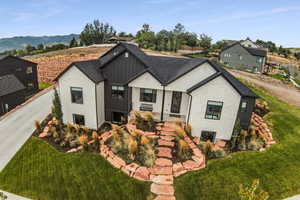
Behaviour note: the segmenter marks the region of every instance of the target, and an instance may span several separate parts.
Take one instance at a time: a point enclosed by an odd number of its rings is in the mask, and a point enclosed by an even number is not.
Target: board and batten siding
[[[90,128],[97,129],[97,117],[95,89],[95,83],[93,82],[76,67],[72,66],[69,70],[60,77],[59,82],[59,92],[62,105],[63,119],[64,123],[68,122],[73,123],[73,114],[84,115],[85,119],[85,126]],[[71,98],[71,87],[77,87],[82,88],[83,92],[83,104],[72,103]]]
[[[206,62],[204,63],[182,76],[175,80],[165,87],[166,90],[177,91],[185,92],[190,88],[208,77],[216,73],[216,70],[208,63]]]
[[[104,81],[101,82],[96,85],[97,107],[97,113],[98,127],[102,125],[105,121],[105,107],[104,98],[105,100],[104,96],[105,92],[104,91]]]
[[[194,127],[192,132],[193,136],[201,136],[201,131],[211,131],[216,132],[216,139],[229,140],[231,139],[232,134],[237,116],[239,109],[240,102],[241,98],[240,94],[231,86],[229,82],[225,80],[221,75],[215,79],[211,81],[199,88],[195,90],[191,93],[192,99],[189,123]],[[223,106],[220,120],[205,119],[205,116],[207,107],[207,103],[209,100],[214,101],[218,101],[223,102]]]
[[[265,58],[263,57],[255,56],[251,55],[248,51],[239,44],[235,44],[235,45],[225,50],[220,53],[220,61],[232,67],[239,69],[250,70],[250,71],[254,70],[254,67],[257,67],[258,72],[263,72],[263,67],[265,64]],[[258,58],[262,58],[263,59],[262,63],[258,63]],[[243,59],[240,59],[240,55],[241,57]]]

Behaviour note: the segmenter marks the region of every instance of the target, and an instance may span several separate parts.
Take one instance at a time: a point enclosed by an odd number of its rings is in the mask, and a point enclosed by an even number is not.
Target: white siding
[[[151,89],[158,89],[162,90],[163,88],[160,82],[152,76],[149,72],[145,72],[145,73],[138,77],[128,84],[129,87],[148,88]]]
[[[85,125],[90,128],[96,129],[97,128],[96,105],[95,88],[95,84],[87,77],[77,68],[73,65],[59,80],[59,88],[63,114],[63,120],[65,124],[68,121],[73,124],[73,114],[77,114],[84,115],[85,119]],[[83,89],[83,104],[75,104],[71,102],[71,95],[70,88],[72,87],[79,87]]]
[[[217,133],[216,137],[217,139],[230,140],[238,112],[241,97],[237,91],[221,76],[206,84],[196,90],[192,92],[192,101],[190,117],[190,123],[193,128],[193,136],[201,136],[201,131],[213,131]],[[217,101],[223,102],[223,106],[220,120],[205,119],[205,114],[208,100]]]
[[[104,105],[105,107],[104,100],[105,102],[104,93],[105,95],[104,90],[104,82],[99,82],[101,83],[98,83],[96,87],[97,89],[97,108],[98,122],[98,126],[101,126],[105,121],[105,109]]]
[[[176,91],[180,91],[185,92],[190,88],[201,81],[217,72],[216,71],[209,63],[205,63],[197,67],[183,76],[179,78],[173,82],[169,84],[166,88],[166,90]]]

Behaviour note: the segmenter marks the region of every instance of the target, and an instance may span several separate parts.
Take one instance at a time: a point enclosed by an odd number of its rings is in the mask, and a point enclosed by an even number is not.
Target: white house
[[[193,136],[199,136],[204,140],[230,140],[236,123],[239,122],[243,128],[248,128],[255,101],[258,96],[219,65],[206,59],[195,59],[154,56],[148,56],[135,45],[124,43],[120,43],[98,59],[73,63],[57,77],[64,116],[63,120],[97,129],[106,121],[115,122],[125,122],[131,110],[151,111],[158,121],[170,121],[181,120],[193,126]]]

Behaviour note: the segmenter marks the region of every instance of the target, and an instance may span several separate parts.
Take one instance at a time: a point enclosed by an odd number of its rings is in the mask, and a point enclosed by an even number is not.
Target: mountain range
[[[24,48],[29,44],[33,46],[37,46],[38,44],[49,45],[57,43],[66,43],[68,44],[73,38],[73,36],[76,40],[80,39],[78,34],[68,34],[70,35],[66,35],[46,36],[20,36],[8,38],[0,38],[0,52],[6,51],[7,50],[18,49],[22,49]]]

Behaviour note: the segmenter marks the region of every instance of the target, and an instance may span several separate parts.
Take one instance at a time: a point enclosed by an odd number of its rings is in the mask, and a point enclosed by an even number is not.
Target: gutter
[[[192,102],[192,98],[193,99],[191,94],[187,93],[190,97],[189,106],[188,114],[186,122],[186,124],[189,124],[190,116]]]
[[[163,95],[162,104],[161,117],[161,123],[163,120],[164,109],[165,97],[165,87],[163,84]]]
[[[98,111],[97,96],[97,85],[95,82],[95,98],[96,112],[96,122],[97,130],[99,128],[98,121]]]

